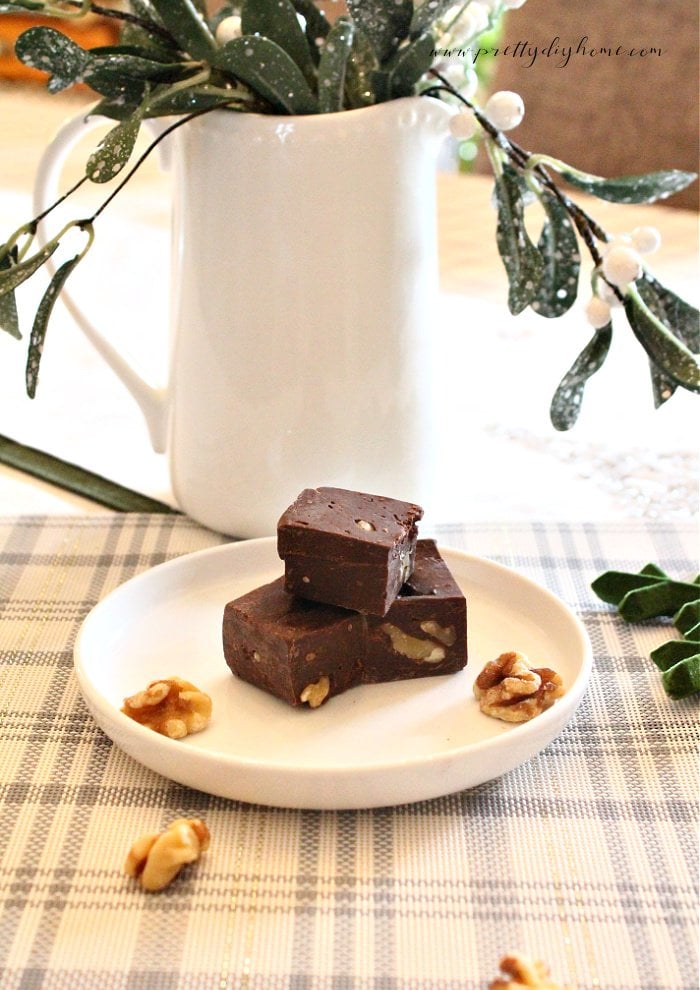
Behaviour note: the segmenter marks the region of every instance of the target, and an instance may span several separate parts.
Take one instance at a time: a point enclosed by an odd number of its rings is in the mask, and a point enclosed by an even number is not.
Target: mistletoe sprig
[[[613,334],[612,311],[618,304],[649,360],[654,400],[657,408],[670,398],[678,387],[700,393],[700,313],[663,285],[644,267],[641,255],[658,247],[657,231],[644,227],[617,241],[565,193],[552,176],[552,172],[571,185],[604,200],[626,204],[653,203],[682,190],[697,177],[679,169],[607,179],[580,171],[552,157],[528,153],[503,132],[518,124],[524,110],[516,94],[498,93],[488,101],[485,114],[460,92],[440,72],[431,70],[439,84],[425,91],[436,95],[445,93],[458,101],[482,128],[494,174],[497,211],[497,246],[509,280],[508,308],[515,316],[529,306],[543,317],[556,318],[567,312],[577,299],[580,269],[579,239],[587,249],[593,262],[591,280],[593,293],[587,308],[588,318],[596,332],[559,383],[550,406],[550,419],[557,430],[571,429],[578,417],[587,380],[601,368],[608,354]],[[545,217],[537,243],[530,238],[525,221],[526,208],[537,201]],[[458,134],[467,134],[470,126],[455,118],[452,129]]]
[[[553,319],[569,311],[579,293],[580,241],[591,255],[593,296],[586,311],[596,333],[558,386],[549,412],[556,429],[570,429],[578,417],[586,381],[605,361],[612,336],[611,304],[621,303],[631,329],[649,356],[655,404],[665,402],[678,387],[700,392],[698,313],[644,270],[637,249],[648,232],[633,244],[615,241],[559,187],[558,179],[600,197],[620,202],[652,202],[686,187],[696,176],[676,170],[612,179],[588,175],[551,157],[527,153],[504,134],[523,116],[514,94],[495,93],[481,111],[466,92],[468,75],[463,66],[444,65],[439,52],[469,45],[494,26],[504,9],[522,5],[522,0],[346,0],[347,12],[331,24],[313,0],[247,0],[222,4],[212,16],[203,0],[133,0],[113,5],[84,0],[0,0],[0,13],[34,12],[60,21],[95,14],[121,22],[120,44],[85,49],[52,25],[31,27],[17,38],[16,54],[23,63],[48,73],[48,92],[56,93],[80,82],[92,88],[100,99],[89,113],[112,119],[115,124],[88,158],[84,176],[44,213],[17,229],[0,248],[0,326],[13,336],[21,337],[14,290],[45,266],[51,270],[69,233],[84,234],[82,247],[56,267],[36,314],[29,339],[26,381],[29,397],[35,394],[42,351],[52,308],[64,285],[94,241],[95,222],[159,142],[174,129],[211,110],[299,115],[345,111],[417,94],[448,99],[465,109],[452,122],[456,136],[465,137],[470,118],[482,131],[494,173],[497,213],[496,240],[509,280],[508,305],[514,315],[528,307]],[[71,222],[40,246],[36,241],[39,224],[86,181],[114,184],[94,214]],[[133,156],[143,121],[164,115],[176,118],[122,175]],[[536,244],[526,228],[526,210],[532,200],[540,203],[545,218]]]

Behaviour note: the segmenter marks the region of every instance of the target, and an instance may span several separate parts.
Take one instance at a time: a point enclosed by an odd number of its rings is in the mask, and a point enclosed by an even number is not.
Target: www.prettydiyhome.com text
[[[607,46],[590,45],[588,36],[582,37],[576,45],[562,44],[558,35],[549,44],[543,45],[532,44],[528,41],[519,41],[503,46],[438,48],[433,50],[433,57],[470,60],[474,64],[482,57],[490,56],[511,58],[521,60],[523,68],[531,68],[539,57],[555,60],[556,67],[565,68],[573,57],[605,58],[620,57],[636,58],[659,57],[664,53],[662,49],[654,46],[628,47],[623,45]]]

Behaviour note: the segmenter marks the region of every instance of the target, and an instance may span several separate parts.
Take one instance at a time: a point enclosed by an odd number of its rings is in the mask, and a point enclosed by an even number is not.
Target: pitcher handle
[[[61,299],[80,329],[128,390],[139,406],[144,416],[153,450],[161,454],[165,449],[167,424],[167,389],[156,388],[146,382],[125,357],[119,353],[86,316],[70,294],[64,290],[61,294]],[[106,119],[98,116],[86,116],[84,113],[65,122],[45,150],[40,160],[35,179],[33,207],[35,216],[42,215],[59,197],[59,183],[62,168],[71,150],[86,133],[104,125]],[[48,240],[41,222],[37,234],[40,244]]]

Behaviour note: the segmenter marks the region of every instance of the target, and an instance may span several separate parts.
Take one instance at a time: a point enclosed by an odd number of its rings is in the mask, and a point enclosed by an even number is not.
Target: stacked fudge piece
[[[419,506],[389,498],[334,488],[305,489],[283,514],[278,523],[278,553],[285,563],[285,576],[226,604],[223,622],[223,641],[225,660],[234,674],[291,704],[317,707],[329,698],[357,685],[453,673],[463,668],[467,661],[466,601],[432,540],[417,538],[417,524],[424,514]]]

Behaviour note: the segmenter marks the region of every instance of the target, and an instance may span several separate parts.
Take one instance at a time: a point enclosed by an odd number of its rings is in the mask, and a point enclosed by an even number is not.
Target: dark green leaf
[[[694,353],[700,352],[700,315],[697,309],[686,302],[665,287],[646,272],[636,283],[639,294],[652,313],[665,325],[671,328],[676,336]],[[673,395],[678,386],[675,381],[650,362],[653,394],[655,407],[658,408]]]
[[[687,582],[668,580],[631,590],[623,597],[618,606],[619,615],[628,621],[634,622],[661,616],[673,616],[683,603],[695,600],[697,596],[697,586]]]
[[[601,199],[624,204],[649,203],[666,198],[684,189],[696,179],[696,174],[674,169],[637,175],[623,176],[610,179],[581,172],[565,166],[563,168],[557,167],[556,171],[571,184]]]
[[[598,330],[577,358],[556,389],[550,407],[550,419],[555,429],[565,431],[573,427],[579,415],[585,386],[592,375],[599,370],[608,354],[612,337],[612,324],[608,323],[605,327]]]
[[[68,277],[75,268],[83,255],[78,255],[65,262],[56,270],[46,291],[40,302],[33,325],[30,337],[25,376],[27,393],[30,398],[34,398],[36,391],[39,369],[47,327],[56,300]]]
[[[21,284],[30,277],[48,260],[58,247],[58,242],[51,242],[29,258],[12,266],[10,269],[0,270],[0,296],[13,291]]]
[[[231,94],[206,84],[189,89],[183,89],[173,93],[164,91],[161,98],[156,92],[149,100],[145,116],[149,118],[192,113],[193,112],[231,104]]]
[[[646,271],[636,284],[639,294],[650,310],[693,352],[700,352],[700,311],[665,287]]]
[[[667,695],[674,700],[679,700],[700,692],[700,650],[697,654],[681,661],[662,673],[661,680]]]
[[[697,359],[684,343],[680,340],[659,320],[635,291],[630,291],[625,298],[624,306],[628,321],[635,335],[640,342],[655,366],[679,385],[692,391],[700,391],[700,366]]]
[[[651,651],[650,658],[660,670],[664,671],[669,669],[681,661],[700,654],[700,645],[696,642],[692,642],[681,639],[676,640],[671,640],[663,644],[659,647]]]
[[[86,174],[91,181],[97,183],[104,183],[109,181],[113,178],[124,168],[132,154],[142,122],[142,114],[138,111],[109,131],[89,157],[86,166]]]
[[[542,256],[527,234],[524,222],[524,207],[518,173],[509,164],[504,164],[501,175],[496,178],[495,191],[498,214],[496,237],[498,249],[509,279],[509,292],[508,303],[511,314],[516,315],[526,308],[532,301],[539,289],[544,267]]]
[[[309,84],[313,85],[315,78],[315,68],[311,57],[307,40],[299,22],[291,0],[276,0],[272,3],[268,0],[244,0],[241,9],[241,26],[243,35],[258,35],[275,43],[288,55],[301,71]]]
[[[17,339],[21,339],[21,333],[19,327],[19,323],[14,290],[10,290],[0,296],[0,329],[6,332]],[[11,269],[16,263],[16,248],[5,252],[0,259],[0,272]]]
[[[683,635],[687,635],[700,624],[700,598],[683,605],[673,617],[673,624]]]
[[[347,0],[347,6],[355,24],[369,40],[381,62],[385,61],[398,49],[399,45],[408,35],[413,14],[413,0]]]
[[[153,57],[144,49],[121,46],[96,48],[90,50],[88,63],[85,70],[84,80],[91,85],[91,73],[109,74],[123,83],[132,80],[150,81],[154,83],[177,82],[183,80],[199,71],[199,67],[180,61],[167,62]]]
[[[88,55],[81,47],[61,32],[49,27],[32,27],[22,33],[17,39],[15,49],[17,56],[26,66],[48,73],[50,77],[47,86],[48,90],[53,93],[63,90],[81,80],[84,69],[87,63]]]
[[[319,42],[328,35],[331,26],[324,13],[316,7],[313,0],[292,0],[295,10],[305,19],[305,33],[312,57],[316,63],[319,59]]]
[[[154,30],[148,30],[140,25],[127,22],[123,23],[120,33],[120,40],[122,44],[148,50],[152,57],[159,57],[167,61],[176,56],[179,51],[178,45],[174,38],[169,38],[162,32],[166,30],[160,19],[147,0],[130,0],[129,5],[131,12],[147,24],[153,24]]]
[[[339,18],[329,34],[323,47],[318,70],[319,109],[322,113],[335,112],[343,109],[347,68],[354,37],[354,24],[345,18]]]
[[[400,49],[391,66],[389,78],[390,96],[396,98],[413,95],[417,81],[429,70],[433,60],[434,41],[431,36],[426,34]]]
[[[538,196],[547,216],[537,245],[544,262],[544,269],[539,288],[532,302],[532,307],[539,315],[549,318],[558,318],[569,310],[576,300],[580,267],[580,255],[576,232],[566,209],[558,197],[543,189]]]
[[[415,9],[410,26],[410,33],[412,37],[417,37],[433,29],[435,22],[443,18],[449,11],[455,7],[455,0],[425,0],[422,4]]]
[[[206,21],[192,0],[151,0],[153,7],[159,16],[163,24],[176,40],[182,50],[196,59],[210,61],[217,47],[215,39]]]
[[[217,67],[242,81],[279,111],[290,114],[310,114],[318,112],[317,102],[299,68],[281,48],[267,39],[254,37],[241,37],[228,42],[217,52],[214,62]]]

